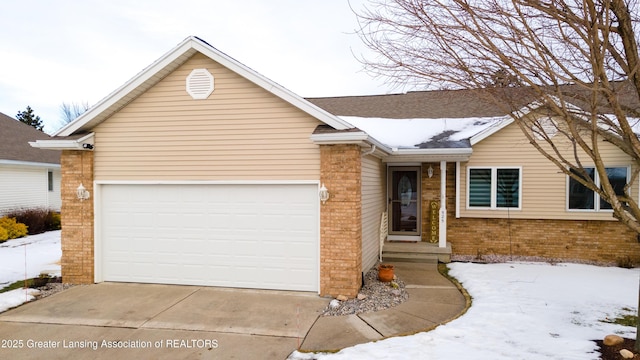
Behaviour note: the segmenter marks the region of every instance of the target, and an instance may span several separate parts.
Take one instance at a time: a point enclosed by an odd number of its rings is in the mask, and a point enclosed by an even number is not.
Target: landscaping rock
[[[603,344],[607,346],[615,346],[620,344],[624,342],[624,339],[621,337],[620,336],[611,334],[604,337]]]
[[[620,354],[623,358],[628,359],[633,359],[634,357],[634,353],[626,349],[622,349],[621,351],[620,349]]]
[[[331,302],[323,312],[323,316],[337,316],[357,314],[387,309],[398,305],[408,299],[408,292],[406,291],[404,282],[400,280],[396,280],[397,290],[389,283],[385,283],[378,280],[378,274],[377,267],[374,267],[365,274],[364,285],[360,291],[359,295],[355,298],[340,302],[337,300],[331,300],[339,303],[337,307],[332,307]],[[392,292],[396,290],[395,294]]]
[[[40,292],[36,295],[36,299],[40,299],[57,293],[66,290],[76,285],[72,284],[66,284],[61,283],[61,278],[57,278],[43,286],[36,288]]]
[[[348,299],[348,297],[344,295],[338,295],[336,298],[337,300],[342,301],[347,301]]]
[[[334,309],[336,309],[340,307],[340,301],[339,301],[335,299],[331,300],[329,304],[329,308]]]

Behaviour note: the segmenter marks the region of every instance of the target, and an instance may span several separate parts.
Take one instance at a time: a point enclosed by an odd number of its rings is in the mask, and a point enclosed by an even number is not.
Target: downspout
[[[455,191],[455,216],[456,218],[460,218],[460,167],[460,161],[456,161],[456,170]]]
[[[376,150],[377,148],[375,144],[373,144],[372,146],[371,144],[371,149],[366,151],[362,153],[362,156],[367,156],[373,154]]]

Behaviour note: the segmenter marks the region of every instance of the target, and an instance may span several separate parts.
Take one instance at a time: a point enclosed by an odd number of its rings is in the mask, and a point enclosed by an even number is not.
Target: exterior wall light
[[[329,195],[330,197],[328,190],[325,186],[323,182],[319,190],[319,197],[324,205],[329,198]]]
[[[77,198],[82,201],[90,198],[90,194],[89,192],[81,183],[77,189]]]
[[[427,168],[427,173],[429,178],[432,178],[434,174],[434,170],[432,166],[430,165],[428,169]]]

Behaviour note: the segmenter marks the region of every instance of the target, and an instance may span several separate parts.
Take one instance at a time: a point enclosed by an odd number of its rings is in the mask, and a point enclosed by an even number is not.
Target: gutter
[[[24,166],[40,167],[53,168],[60,168],[60,164],[58,163],[53,163],[31,162],[27,161],[9,160],[0,160],[0,165]]]
[[[88,151],[93,150],[94,146],[94,132],[77,139],[59,139],[37,140],[34,142],[29,142],[30,146],[34,148],[44,149],[51,150],[83,150]]]
[[[345,144],[360,144],[361,146],[368,145],[384,153],[383,158],[383,162],[421,161],[423,162],[442,161],[468,161],[473,151],[472,148],[431,148],[427,149],[411,148],[391,148],[362,131],[355,132],[351,131],[349,132],[331,132],[325,133],[313,134],[309,137],[316,145]]]
[[[348,132],[333,132],[316,134],[312,134],[310,137],[314,144],[320,145],[343,144],[358,144],[362,146],[368,145],[383,152],[387,155],[392,153],[392,149],[372,137],[366,133],[361,131],[354,132],[353,130]]]

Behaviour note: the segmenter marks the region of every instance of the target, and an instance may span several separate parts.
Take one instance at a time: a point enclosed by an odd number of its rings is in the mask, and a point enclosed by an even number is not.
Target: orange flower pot
[[[380,281],[385,282],[389,282],[393,280],[394,276],[394,266],[389,264],[381,264],[379,267],[378,278]]]

